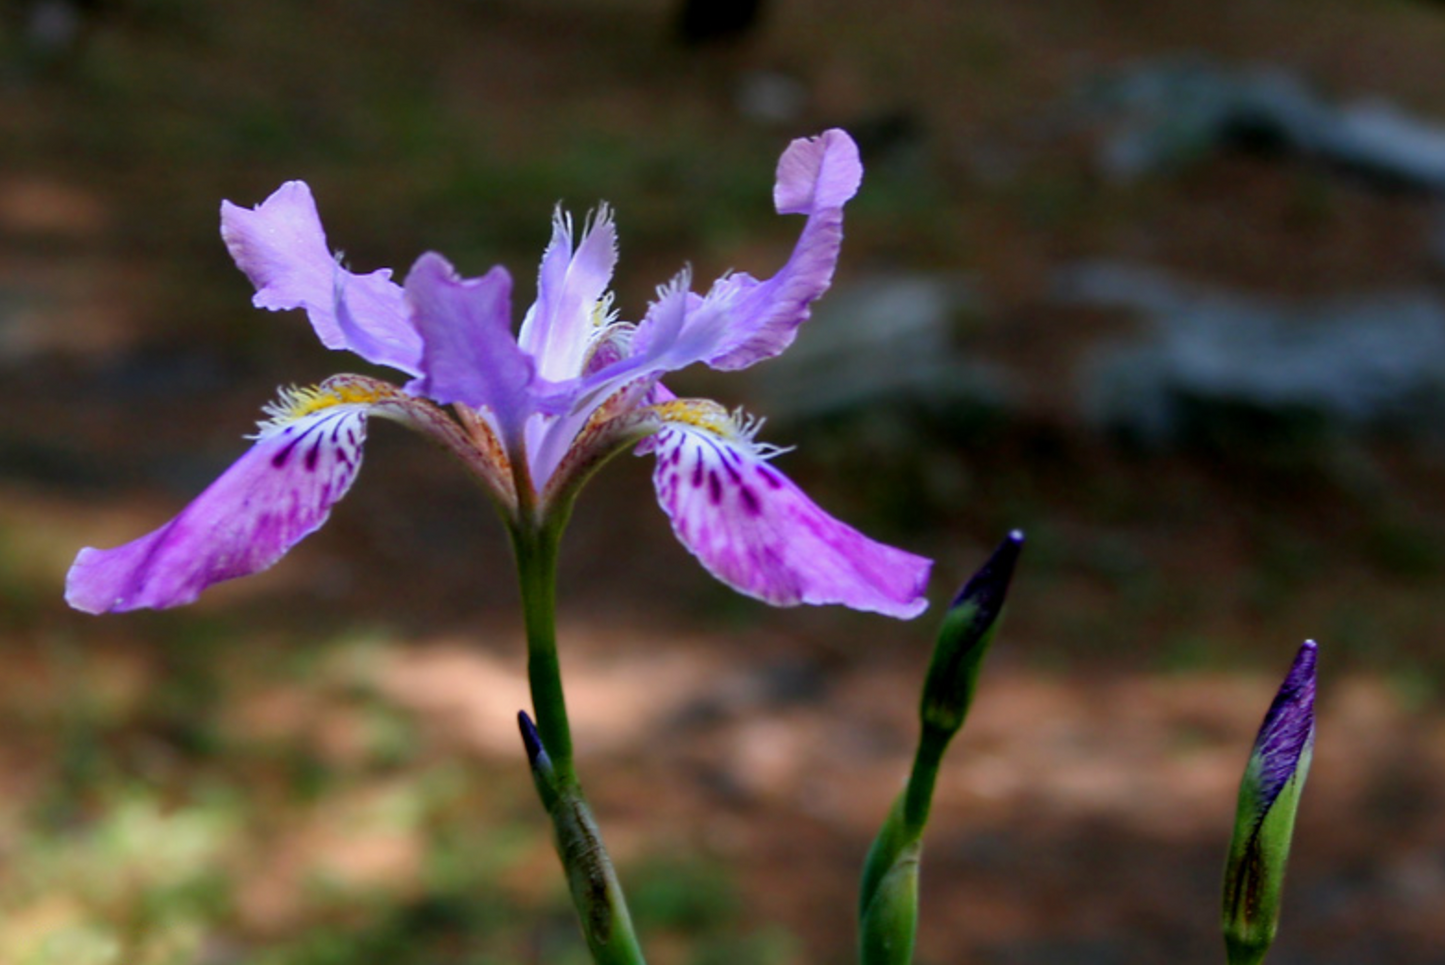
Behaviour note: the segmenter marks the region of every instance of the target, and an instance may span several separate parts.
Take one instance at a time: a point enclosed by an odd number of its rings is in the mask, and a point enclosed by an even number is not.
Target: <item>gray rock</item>
[[[1226,68],[1199,57],[1146,63],[1120,72],[1092,86],[1082,98],[1088,116],[1110,129],[1099,150],[1098,165],[1107,176],[1126,181],[1200,159],[1224,147],[1240,144],[1270,147],[1359,173],[1383,185],[1435,192],[1445,191],[1445,125],[1413,116],[1380,99],[1363,99],[1337,106],[1316,95],[1305,82],[1280,68],[1270,67]]]
[[[1284,417],[1303,416],[1343,430],[1378,428],[1433,431],[1445,409],[1445,303],[1427,291],[1387,291],[1335,297],[1299,303],[1185,283],[1144,267],[1100,262],[1076,267],[1060,274],[1053,295],[1064,304],[1121,308],[1142,314],[1150,326],[1142,338],[1102,345],[1084,367],[1085,412],[1099,425],[1122,430],[1145,442],[1162,443],[1179,439],[1191,414],[1213,405]]]
[[[758,408],[779,419],[805,419],[836,415],[876,405],[900,402],[1004,404],[1013,394],[1002,370],[958,357],[952,346],[953,329],[958,318],[983,312],[981,299],[965,279],[955,275],[900,274],[883,276],[835,288],[814,306],[814,317],[788,352],[749,371]]]

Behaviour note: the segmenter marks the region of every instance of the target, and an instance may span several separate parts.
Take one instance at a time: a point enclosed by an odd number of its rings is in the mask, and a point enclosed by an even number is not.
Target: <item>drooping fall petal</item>
[[[221,209],[221,236],[236,263],[258,289],[252,301],[258,307],[276,310],[303,308],[322,343],[332,349],[347,349],[374,363],[417,375],[422,341],[408,320],[401,288],[390,280],[391,270],[381,269],[362,276],[342,269],[328,247],[312,193],[304,181],[287,182],[253,210],[223,201]],[[344,299],[344,309],[337,310],[338,295]]]
[[[657,458],[653,479],[662,506],[678,538],[713,575],[740,592],[774,605],[839,604],[901,618],[913,618],[926,608],[925,590],[931,561],[875,541],[824,512],[766,460],[764,452],[715,405],[690,400],[665,404],[665,427],[647,443]]]
[[[191,603],[208,585],[268,569],[295,544],[325,523],[332,505],[344,496],[360,468],[368,405],[339,402],[264,428],[248,451],[174,519],[148,535],[113,549],[86,548],[80,552],[67,577],[66,600],[73,607],[91,613],[116,612],[144,608],[165,608]]]

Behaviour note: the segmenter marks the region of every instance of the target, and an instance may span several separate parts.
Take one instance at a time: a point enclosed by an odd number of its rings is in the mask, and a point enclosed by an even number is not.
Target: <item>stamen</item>
[[[604,330],[611,327],[620,315],[614,306],[615,294],[608,290],[593,306],[591,321],[594,328]]]

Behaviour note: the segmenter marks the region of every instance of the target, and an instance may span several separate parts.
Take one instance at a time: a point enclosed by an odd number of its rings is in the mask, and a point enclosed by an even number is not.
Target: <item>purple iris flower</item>
[[[856,145],[842,130],[792,142],[779,161],[773,199],[779,213],[807,217],[787,264],[764,281],[742,272],[723,275],[702,295],[692,292],[686,271],[664,287],[638,323],[619,321],[607,292],[617,255],[612,211],[600,207],[576,237],[571,219],[558,211],[541,264],[537,298],[513,334],[510,275],[500,266],[477,278],[461,278],[440,254],[423,254],[398,286],[387,269],[361,275],[343,269],[329,249],[310,190],[303,182],[288,182],[255,209],[222,204],[222,236],[235,261],[257,288],[254,305],[273,310],[303,308],[322,343],[412,376],[404,386],[345,374],[310,387],[287,389],[269,406],[249,451],[173,520],[146,536],[112,550],[82,549],[67,578],[67,601],[92,613],[189,604],[210,584],[264,570],[325,521],[358,472],[369,417],[390,417],[435,438],[476,474],[513,528],[560,526],[580,485],[600,463],[627,446],[656,456],[653,484],[678,538],[716,577],[739,591],[776,605],[836,603],[907,619],[922,612],[930,561],[872,540],[821,510],[768,461],[780,450],[755,440],[758,423],[708,400],[676,398],[659,379],[698,361],[717,369],[740,369],[783,352],[831,281],[842,240],[843,205],[858,191],[862,172]]]

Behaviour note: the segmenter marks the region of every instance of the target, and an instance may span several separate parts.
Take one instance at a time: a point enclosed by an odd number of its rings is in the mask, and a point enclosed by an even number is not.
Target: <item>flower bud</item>
[[[975,693],[978,673],[992,637],[993,630],[1003,607],[1009,586],[1024,540],[1023,532],[1015,529],[1000,543],[984,566],[966,583],[955,599],[942,624],[924,685],[921,708],[924,725],[951,734],[962,726]]]
[[[1276,934],[1285,871],[1297,807],[1311,761],[1315,729],[1316,643],[1304,642],[1262,723],[1240,786],[1236,820],[1224,876],[1222,923],[1230,965],[1253,965],[1262,961]]]

